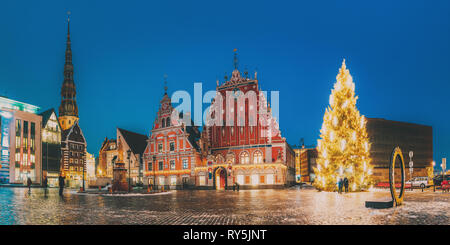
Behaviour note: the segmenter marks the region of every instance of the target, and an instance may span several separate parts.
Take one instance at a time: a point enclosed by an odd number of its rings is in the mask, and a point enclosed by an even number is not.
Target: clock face
[[[162,109],[166,110],[168,108],[168,104],[167,103],[163,103],[162,105]]]

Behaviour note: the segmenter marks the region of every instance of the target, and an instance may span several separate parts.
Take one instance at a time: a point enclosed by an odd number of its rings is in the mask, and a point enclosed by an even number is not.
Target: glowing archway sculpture
[[[395,147],[392,153],[391,158],[389,169],[389,174],[390,190],[394,206],[398,206],[402,205],[404,195],[405,183],[405,166],[404,159],[401,150],[399,146]],[[395,164],[397,157],[400,157],[400,161],[401,183],[400,192],[398,196],[397,197],[397,193],[395,183]]]
[[[391,201],[366,201],[365,207],[369,208],[375,208],[380,209],[385,208],[389,208],[402,205],[403,201],[405,185],[405,164],[401,149],[397,145],[393,150],[390,161],[389,168],[389,177],[390,191],[392,199]],[[401,182],[399,195],[397,195],[396,185],[395,180],[395,164],[398,157],[399,157],[401,163],[400,164]]]

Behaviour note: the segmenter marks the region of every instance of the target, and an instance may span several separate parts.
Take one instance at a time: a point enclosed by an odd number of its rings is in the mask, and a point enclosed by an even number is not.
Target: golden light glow
[[[337,188],[336,181],[346,177],[349,181],[352,191],[358,191],[370,188],[372,170],[370,154],[370,147],[369,140],[365,126],[365,120],[364,116],[360,114],[356,107],[356,103],[357,97],[354,90],[354,84],[351,76],[343,61],[343,63],[336,78],[336,82],[330,96],[330,105],[325,111],[320,138],[318,141],[318,152],[317,167],[315,170],[317,181],[313,183],[317,188],[326,191],[335,191]]]

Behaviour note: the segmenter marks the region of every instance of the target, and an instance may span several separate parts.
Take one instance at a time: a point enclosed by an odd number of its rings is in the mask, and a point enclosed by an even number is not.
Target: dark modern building
[[[43,174],[42,175],[47,177],[49,187],[50,186],[58,186],[58,179],[60,172],[61,168],[60,164],[61,160],[61,129],[56,113],[54,109],[50,109],[40,114],[42,117],[42,170]]]
[[[370,139],[372,164],[374,167],[373,177],[376,182],[385,181],[389,181],[389,164],[391,155],[394,147],[398,146],[401,148],[405,162],[407,179],[410,179],[409,166],[409,151],[413,151],[413,176],[428,176],[429,168],[432,168],[433,154],[433,138],[431,126],[422,125],[411,123],[394,121],[377,118],[367,118],[367,131]]]

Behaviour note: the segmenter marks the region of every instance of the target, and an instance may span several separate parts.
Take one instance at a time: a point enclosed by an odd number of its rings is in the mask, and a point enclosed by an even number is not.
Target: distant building
[[[405,162],[407,179],[411,178],[409,170],[409,151],[413,151],[413,176],[428,176],[429,168],[432,168],[433,154],[433,142],[432,127],[418,124],[394,121],[376,118],[367,118],[367,132],[370,138],[371,148],[370,152],[374,168],[373,177],[376,182],[381,182],[389,181],[389,165],[392,152],[397,145],[401,148]]]
[[[62,174],[66,177],[66,181],[70,187],[78,187],[82,185],[83,175],[86,180],[86,147],[87,147],[85,138],[81,129],[79,125],[77,120],[70,128],[62,132],[62,141],[61,145],[62,153],[61,164],[62,170]]]
[[[43,176],[47,176],[48,184],[50,186],[58,186],[58,179],[60,172],[61,168],[60,163],[61,165],[61,129],[56,113],[54,109],[50,109],[40,114],[42,117],[42,168]]]
[[[131,179],[130,183],[133,185],[141,184],[143,181],[143,177],[142,173],[143,169],[142,167],[143,163],[143,159],[142,159],[144,151],[147,145],[148,136],[140,134],[123,129],[117,127],[117,144],[121,146],[122,152],[118,152],[118,154],[123,154],[121,159],[123,159],[125,164],[125,168],[130,171],[130,175],[129,175]],[[128,151],[130,151],[130,158],[128,158]]]
[[[0,159],[0,183],[26,183],[28,176],[36,184],[42,184],[41,140],[41,131],[42,117],[37,114],[39,107],[25,103],[9,99],[4,97],[0,97],[0,140],[1,144]]]
[[[96,160],[94,155],[87,152],[86,153],[86,183],[89,183],[89,185],[95,185],[96,181],[96,174],[95,170],[96,166]]]
[[[115,156],[116,158],[118,153],[117,150],[117,144],[116,139],[111,139],[105,138],[100,149],[99,154],[99,161],[97,169],[96,174],[98,178],[107,178],[112,179],[113,177],[113,160]]]
[[[318,152],[316,148],[300,148],[298,149],[294,149],[294,150],[296,154],[296,181],[297,183],[302,182],[311,182],[313,181],[315,177],[314,173],[314,169],[317,165],[316,161],[318,156]]]

